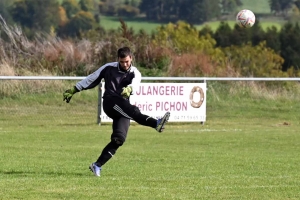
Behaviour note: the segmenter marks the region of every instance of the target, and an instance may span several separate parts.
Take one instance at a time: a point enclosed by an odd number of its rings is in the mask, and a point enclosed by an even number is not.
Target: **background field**
[[[209,82],[207,94],[207,122],[203,125],[196,123],[170,123],[164,133],[160,134],[151,129],[132,124],[127,141],[110,162],[104,167],[100,178],[93,177],[87,166],[96,159],[102,148],[109,140],[111,129],[109,124],[98,126],[96,122],[97,90],[89,90],[75,95],[70,104],[65,104],[61,97],[61,89],[55,92],[19,95],[9,98],[0,98],[0,149],[1,153],[0,172],[0,187],[1,199],[165,199],[300,199],[300,181],[299,162],[300,140],[299,129],[299,87],[294,91],[276,89],[267,91],[255,85],[246,85],[242,83],[230,84],[222,84]]]
[[[240,1],[244,4],[237,10],[245,9],[249,9],[253,11],[257,16],[257,18],[260,22],[264,30],[270,27],[274,26],[279,30],[285,21],[279,17],[273,17],[271,14],[270,8],[268,0],[251,0],[253,1],[245,0]],[[126,24],[130,27],[136,32],[142,29],[148,33],[151,33],[156,30],[157,27],[165,24],[166,23],[153,22],[145,20],[143,17],[130,18],[126,18],[122,17]],[[120,28],[119,16],[114,17],[104,16],[100,16],[100,25],[107,30]],[[210,21],[203,24],[196,24],[195,27],[200,30],[205,26],[210,26],[213,31],[215,31],[219,25],[220,21]],[[235,24],[235,15],[226,17],[229,18],[226,20],[232,28]],[[63,0],[57,0],[61,3]]]
[[[135,32],[142,30],[146,31],[147,33],[151,33],[156,30],[156,28],[160,26],[165,24],[154,22],[145,21],[142,19],[138,19],[122,18],[127,25],[127,26],[132,28]],[[121,26],[119,17],[113,17],[101,16],[100,24],[103,27],[107,30],[114,29],[119,29]],[[261,18],[260,21],[261,27],[265,30],[270,27],[274,26],[279,30],[284,22],[283,20],[263,18]],[[195,25],[195,27],[199,30],[200,30],[205,26],[209,26],[214,32],[218,27],[221,21],[212,21],[199,25]],[[235,25],[235,16],[232,16],[232,19],[226,21],[230,26],[232,29]]]
[[[271,16],[270,6],[269,5],[268,0],[251,0],[253,1],[246,0],[242,0],[243,5],[238,9],[249,9],[253,11],[257,15],[257,19],[259,20],[262,27],[265,31],[269,27],[275,26],[279,30],[285,21],[282,19],[277,17],[277,18]],[[133,30],[138,31],[142,29],[149,33],[153,32],[159,26],[164,24],[162,23],[146,21],[142,18],[136,18],[132,19],[128,18],[122,18],[128,26],[133,28]],[[106,29],[118,29],[120,26],[119,17],[113,17],[101,16],[100,24]],[[196,28],[200,30],[205,26],[210,26],[213,31],[215,31],[219,25],[220,21],[212,21],[199,25],[195,25]],[[227,21],[232,28],[235,24],[235,15],[229,16]]]

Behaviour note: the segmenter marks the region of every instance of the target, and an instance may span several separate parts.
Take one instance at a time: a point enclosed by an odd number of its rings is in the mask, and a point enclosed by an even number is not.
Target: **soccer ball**
[[[255,22],[255,17],[254,13],[250,10],[244,9],[245,10],[241,10],[237,15],[236,18],[236,22],[240,27],[245,28],[249,28],[253,26]]]

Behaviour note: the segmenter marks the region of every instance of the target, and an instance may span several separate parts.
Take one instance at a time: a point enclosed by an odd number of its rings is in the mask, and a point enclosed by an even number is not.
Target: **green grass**
[[[247,9],[251,10],[255,13],[264,14],[269,14],[271,13],[270,9],[269,2],[268,0],[250,0],[252,1],[246,0],[241,0],[241,1],[243,5],[238,9]]]
[[[158,26],[163,25],[163,24],[155,22],[152,22],[146,21],[143,19],[138,19],[122,18],[127,25],[128,27],[133,28],[134,32],[135,31],[143,30],[150,34],[153,30],[154,32]],[[121,26],[120,19],[117,17],[100,16],[100,25],[105,28],[104,29],[108,30],[113,29],[119,29]]]
[[[111,132],[111,124],[96,125],[97,90],[85,91],[75,95],[70,104],[66,104],[62,101],[60,93],[21,95],[15,98],[0,98],[0,150],[1,154],[0,171],[0,187],[1,199],[139,199],[299,199],[300,181],[299,163],[300,139],[299,109],[298,96],[288,95],[281,93],[255,93],[239,86],[239,91],[214,83],[209,83],[207,94],[207,122],[203,125],[196,123],[170,123],[164,133],[160,134],[149,128],[132,123],[126,143],[119,150],[113,159],[104,166],[100,178],[93,177],[87,166],[96,159],[104,146],[109,140]]]

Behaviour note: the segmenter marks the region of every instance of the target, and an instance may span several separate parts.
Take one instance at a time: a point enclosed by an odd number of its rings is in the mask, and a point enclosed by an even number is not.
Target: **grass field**
[[[153,31],[155,31],[158,26],[162,25],[164,25],[159,23],[153,22],[149,22],[142,19],[138,20],[139,19],[132,19],[122,18],[127,25],[128,27],[133,28],[134,31],[136,32],[142,29],[148,33],[150,33]],[[101,16],[100,19],[100,25],[106,29],[106,30],[113,29],[117,29],[121,27],[120,19],[119,17],[115,17]]]
[[[1,154],[0,171],[0,199],[165,199],[300,199],[300,179],[299,164],[300,160],[299,109],[298,96],[294,93],[260,92],[252,93],[240,86],[240,91],[210,82],[207,93],[207,122],[203,125],[196,123],[170,123],[164,133],[160,134],[151,129],[134,124],[131,126],[127,141],[119,150],[113,159],[104,166],[100,178],[95,178],[88,169],[88,165],[95,160],[105,144],[109,141],[111,130],[110,124],[96,125],[96,106],[97,92],[92,90],[77,94],[68,105],[63,102],[59,93],[32,95],[21,95],[16,98],[0,98],[0,150]]]

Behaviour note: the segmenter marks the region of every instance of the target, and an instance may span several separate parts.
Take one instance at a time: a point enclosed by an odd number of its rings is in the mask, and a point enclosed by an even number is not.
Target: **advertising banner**
[[[131,95],[130,100],[131,104],[135,105],[139,108],[142,113],[156,118],[162,117],[168,110],[171,114],[170,117],[169,122],[202,122],[206,121],[206,83],[141,83],[138,89],[134,95]],[[101,122],[111,122],[112,120],[108,117],[107,117],[102,108],[101,115]],[[104,84],[102,84],[102,92],[104,92]]]

